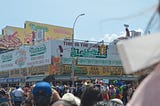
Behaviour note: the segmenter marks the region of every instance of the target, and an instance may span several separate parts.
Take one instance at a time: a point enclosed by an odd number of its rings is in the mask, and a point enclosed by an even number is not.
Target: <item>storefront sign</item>
[[[124,73],[123,67],[121,66],[76,66],[78,65],[74,66],[75,75],[81,75],[96,76],[103,76],[118,75],[123,75]],[[71,65],[63,65],[61,74],[64,75],[70,75],[71,71]]]
[[[12,51],[6,53],[0,54],[0,71],[4,70],[8,70],[29,67],[40,66],[44,65],[51,64],[51,42],[49,41],[47,42],[45,42],[37,44],[33,46],[28,47],[24,46],[19,49]]]
[[[22,78],[0,78],[0,83],[11,83],[18,82],[22,82]]]
[[[72,42],[69,40],[53,40],[52,43],[52,49],[53,47],[52,55],[55,57],[61,57],[59,56],[67,58],[72,57],[80,57],[95,58],[107,58],[107,54],[108,46],[103,44],[94,43],[80,42],[74,42],[74,48],[72,48]]]
[[[0,71],[0,78],[8,78],[9,76],[9,71],[7,70],[5,71]]]
[[[78,61],[77,64],[80,65],[91,65],[104,66],[122,66],[122,64],[120,60],[115,60],[111,59],[113,60],[109,59],[100,59],[102,58],[97,59],[93,58],[95,59],[91,58],[86,58],[88,59],[84,58],[78,58],[77,61]]]
[[[62,64],[72,64],[72,59],[74,59],[76,65],[80,65],[84,66],[82,65],[91,66],[89,65],[94,66],[92,65],[97,66],[122,66],[122,64],[120,60],[112,60],[108,59],[96,58],[85,58],[79,57],[77,58],[61,58],[62,62]]]

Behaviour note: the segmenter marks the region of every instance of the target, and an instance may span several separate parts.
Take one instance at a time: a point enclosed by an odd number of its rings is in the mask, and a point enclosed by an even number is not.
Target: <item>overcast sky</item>
[[[124,34],[124,24],[128,24],[130,30],[142,30],[144,31],[148,22],[152,15],[158,3],[158,0],[0,0],[1,1],[0,12],[1,13],[0,18],[0,28],[3,29],[6,25],[20,27],[24,27],[24,22],[27,21],[32,21],[37,22],[54,25],[68,27],[72,28],[76,17],[80,14],[85,13],[85,15],[78,18],[78,19],[75,25],[75,39],[88,40],[101,41],[102,39],[105,41],[110,41],[116,38],[119,36]]]

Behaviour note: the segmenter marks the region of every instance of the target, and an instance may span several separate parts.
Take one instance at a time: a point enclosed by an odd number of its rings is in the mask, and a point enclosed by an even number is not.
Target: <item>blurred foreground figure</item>
[[[131,73],[144,70],[141,72],[149,75],[143,80],[135,91],[131,99],[127,104],[126,106],[159,106],[160,104],[159,99],[160,101],[160,94],[159,96],[160,88],[160,48],[160,43],[159,41],[160,37],[160,33],[154,33],[156,34],[151,34],[147,36],[143,36],[127,40],[118,42],[117,45],[118,51],[124,67],[126,73]],[[159,18],[156,22],[160,25],[159,20],[160,20],[160,0],[159,0],[159,4],[156,13],[158,13]],[[148,25],[147,30],[151,28],[150,27],[154,18],[154,16],[153,16],[150,21]],[[160,28],[160,26],[159,25],[159,30]]]
[[[128,106],[159,106],[160,102],[159,103],[160,97],[159,93],[160,91],[160,82],[159,84],[160,80],[160,62],[153,71],[144,79],[136,90],[132,97],[132,98],[127,105]]]

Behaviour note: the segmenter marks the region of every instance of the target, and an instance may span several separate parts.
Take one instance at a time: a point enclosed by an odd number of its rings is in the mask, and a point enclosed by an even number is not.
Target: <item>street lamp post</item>
[[[74,52],[74,31],[75,25],[79,17],[84,15],[86,14],[79,14],[76,18],[73,24],[72,33],[72,48],[71,51],[73,55]],[[74,73],[75,75],[74,70],[74,57],[72,57],[72,62],[71,73],[72,87],[74,87]]]

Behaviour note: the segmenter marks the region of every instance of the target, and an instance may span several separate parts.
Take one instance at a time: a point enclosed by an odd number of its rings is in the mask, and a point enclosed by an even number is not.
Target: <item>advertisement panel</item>
[[[59,57],[53,57],[51,60],[51,70],[50,74],[59,73],[61,70],[62,64]]]
[[[0,78],[8,78],[9,76],[9,71],[8,70],[6,71],[0,71]]]
[[[75,58],[76,63],[75,61],[76,66],[77,65],[86,65],[87,66],[91,65],[94,66],[92,65],[97,66],[122,66],[122,64],[121,60],[113,60],[109,59],[95,58],[90,58],[79,57]],[[65,57],[61,58],[62,62],[62,64],[72,64],[72,58],[63,58]]]
[[[76,57],[74,58],[81,57],[96,58],[107,58],[107,49],[108,51],[107,47],[109,46],[105,45],[104,47],[104,44],[93,43],[83,42],[79,42],[75,41],[74,44],[74,48],[72,48],[72,42],[69,40],[52,40],[52,46],[53,50],[52,52],[52,56],[57,57],[68,57],[66,58],[72,57]]]
[[[81,75],[96,76],[102,76],[117,75],[124,75],[124,71],[122,66],[80,66],[76,65],[74,68],[75,71],[75,75]],[[63,76],[63,74],[66,75],[70,75],[71,71],[71,65],[63,65],[62,69],[63,69],[61,72]]]
[[[66,38],[71,39],[72,37],[72,28],[63,27],[57,26],[46,24],[34,22],[28,21],[25,22],[25,27],[27,30],[37,32],[37,30],[43,30],[44,36],[45,34],[44,38],[45,42],[46,40],[55,39],[64,39]]]
[[[27,76],[36,75],[48,75],[50,70],[50,64],[48,65],[44,65],[33,67],[29,67],[28,70]]]
[[[0,84],[3,83],[5,84],[10,83],[22,82],[24,80],[20,77],[16,77],[18,78],[0,78]]]
[[[8,70],[20,68],[29,67],[39,66],[49,64],[51,64],[51,42],[49,41],[47,42],[45,42],[37,44],[33,46],[27,47],[28,46],[23,46],[20,48],[13,51],[1,54],[0,55],[0,71],[4,70]]]
[[[24,76],[39,75],[48,75],[50,70],[50,64],[48,65],[44,65],[40,66],[30,67],[21,68],[17,69],[7,70],[8,73],[9,71],[9,77],[15,77]],[[0,71],[0,73],[2,72],[4,71]]]
[[[12,45],[13,45],[17,44],[18,40],[21,44],[27,45],[31,45],[32,43],[32,38],[33,34],[32,31],[26,30],[28,29],[20,28],[11,26],[7,26],[3,29],[3,33],[4,35],[8,35],[9,37],[6,36],[5,39],[8,39]],[[12,39],[12,43],[11,41]],[[20,44],[19,46],[21,46]]]
[[[80,65],[92,65],[105,66],[122,66],[122,64],[121,60],[105,59],[103,59],[99,58],[101,59],[97,58],[99,59],[95,58],[94,59],[92,58],[78,58],[77,60],[77,64]]]

